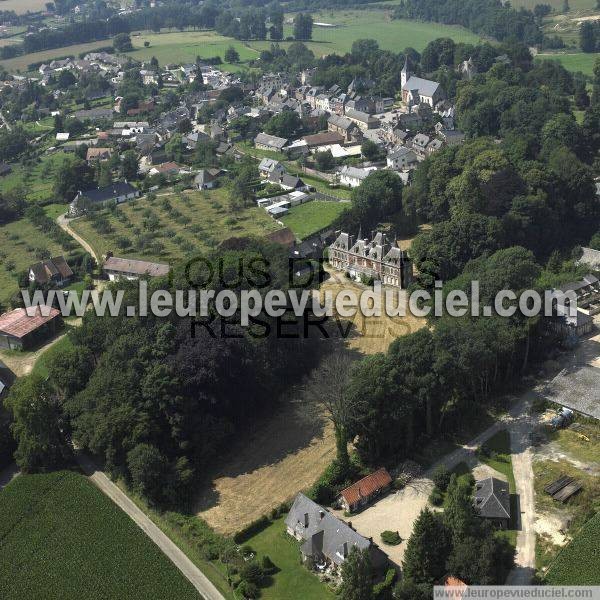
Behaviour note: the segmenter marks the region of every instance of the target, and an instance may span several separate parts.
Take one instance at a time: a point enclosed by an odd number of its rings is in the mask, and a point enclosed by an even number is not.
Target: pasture
[[[28,12],[37,12],[45,10],[45,7],[47,0],[1,0],[0,5],[0,10],[7,11],[13,11],[17,14],[24,14]]]
[[[7,600],[24,598],[103,599],[108,597],[133,599],[158,598],[199,599],[197,592],[145,534],[117,507],[84,476],[69,470],[47,474],[19,476],[0,492],[0,514],[4,515],[0,523],[0,596]]]
[[[110,250],[119,256],[158,261],[178,260],[186,256],[211,249],[224,239],[249,235],[261,236],[281,228],[263,209],[256,207],[230,210],[226,189],[217,189],[212,191],[194,192],[159,196],[152,202],[145,197],[96,213],[96,217],[83,217],[70,222],[70,227],[91,245],[97,255],[101,256]]]
[[[330,226],[341,213],[348,207],[347,203],[323,201],[313,201],[307,203],[291,207],[289,213],[281,218],[284,225],[290,228],[299,239],[304,239]]]

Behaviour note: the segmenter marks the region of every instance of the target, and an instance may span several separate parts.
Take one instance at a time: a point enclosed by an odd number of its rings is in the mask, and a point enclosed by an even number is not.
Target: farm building
[[[29,281],[38,283],[40,285],[54,284],[61,287],[68,283],[73,276],[73,272],[62,255],[54,258],[53,258],[36,263],[30,266],[29,271]]]
[[[544,396],[550,401],[589,417],[600,419],[600,368],[585,364],[578,364],[563,369],[544,389]]]
[[[507,529],[510,521],[510,497],[508,483],[493,477],[488,478],[476,482],[474,496],[474,505],[480,517],[489,520],[502,529]]]
[[[285,520],[287,533],[302,542],[300,549],[303,562],[312,561],[318,569],[322,570],[326,568],[337,569],[345,560],[354,546],[361,550],[370,549],[374,566],[386,562],[386,555],[368,539],[362,536],[344,522],[336,517],[324,508],[314,502],[300,492],[296,497],[292,506]]]
[[[339,501],[340,506],[349,512],[355,512],[363,508],[390,488],[392,482],[392,478],[385,468],[381,468],[341,491]]]
[[[50,307],[32,307],[15,309],[0,316],[0,348],[13,349],[19,350],[32,348],[40,341],[52,336],[62,325],[62,319],[58,310]]]
[[[15,374],[0,360],[0,400],[7,394],[8,390],[15,380],[16,378]]]
[[[110,256],[106,259],[103,269],[110,281],[121,279],[136,280],[143,276],[158,277],[168,275],[170,268],[168,264],[156,263],[132,259],[122,258]]]

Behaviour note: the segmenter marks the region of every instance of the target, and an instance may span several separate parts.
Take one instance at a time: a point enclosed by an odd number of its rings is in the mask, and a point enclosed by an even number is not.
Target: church
[[[445,92],[439,83],[412,75],[410,71],[408,58],[407,56],[401,73],[402,97],[403,102],[410,106],[417,106],[422,103],[435,107],[437,103],[446,98]]]

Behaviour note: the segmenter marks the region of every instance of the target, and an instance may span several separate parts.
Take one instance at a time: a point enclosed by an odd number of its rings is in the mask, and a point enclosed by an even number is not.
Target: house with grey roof
[[[388,168],[395,170],[403,170],[416,167],[418,161],[416,153],[411,149],[405,146],[399,146],[391,151],[387,156],[386,160]]]
[[[336,517],[326,509],[313,501],[300,492],[296,497],[292,506],[285,520],[287,533],[301,542],[300,549],[303,562],[311,562],[317,566],[330,566],[335,570],[345,561],[354,547],[360,550],[368,549],[371,553],[373,564],[378,565],[384,564],[388,557],[369,539],[362,536],[346,523]]]
[[[490,477],[476,482],[473,501],[475,509],[480,517],[490,521],[502,529],[508,529],[510,520],[510,496],[508,483],[494,477]]]
[[[273,151],[277,151],[281,152],[287,146],[289,141],[288,139],[279,137],[264,133],[259,133],[254,139],[254,144],[257,149],[268,150]]]
[[[275,159],[267,158],[263,158],[260,162],[258,167],[259,173],[262,177],[270,177],[273,173],[279,176],[285,174],[286,170],[283,164]]]

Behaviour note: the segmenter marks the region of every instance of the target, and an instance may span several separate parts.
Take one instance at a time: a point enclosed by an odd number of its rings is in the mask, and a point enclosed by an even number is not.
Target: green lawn
[[[67,334],[55,343],[38,358],[33,368],[32,372],[44,378],[48,376],[47,361],[53,357],[72,347],[73,345],[69,336]]]
[[[261,208],[253,207],[236,210],[230,210],[226,189],[217,189],[203,192],[187,192],[181,197],[175,194],[168,197],[159,197],[151,202],[145,197],[122,205],[112,211],[107,209],[102,212],[110,227],[110,233],[104,233],[95,228],[89,217],[78,219],[70,223],[73,229],[89,242],[99,256],[111,250],[118,256],[162,261],[177,260],[195,253],[211,249],[225,239],[250,235],[262,236],[281,227]],[[148,220],[154,220],[156,228],[151,230],[147,228]],[[122,246],[125,241],[130,245]]]
[[[561,551],[550,567],[545,578],[545,583],[552,585],[600,585],[600,513],[598,513],[586,523],[571,542]]]
[[[536,58],[536,60],[550,59],[559,61],[567,70],[574,72],[580,71],[585,74],[590,76],[593,75],[593,69],[596,59],[600,57],[600,53],[577,53],[561,54],[558,53],[554,54],[539,54]]]
[[[154,598],[199,599],[198,593],[156,546],[131,520],[84,476],[70,471],[62,471],[40,475],[21,475],[0,492],[0,596],[5,600],[29,598],[60,598],[64,600],[123,598],[144,600]]]
[[[259,562],[263,555],[268,555],[279,571],[273,575],[273,584],[261,590],[261,600],[279,600],[297,598],[301,596],[302,600],[326,600],[335,598],[334,594],[313,574],[301,564],[300,559],[299,543],[286,533],[283,517],[276,520],[267,528],[250,539],[245,543],[258,553]]]
[[[348,203],[321,201],[313,201],[292,207],[287,215],[281,218],[282,222],[292,230],[298,238],[303,239],[328,227],[348,207]]]

